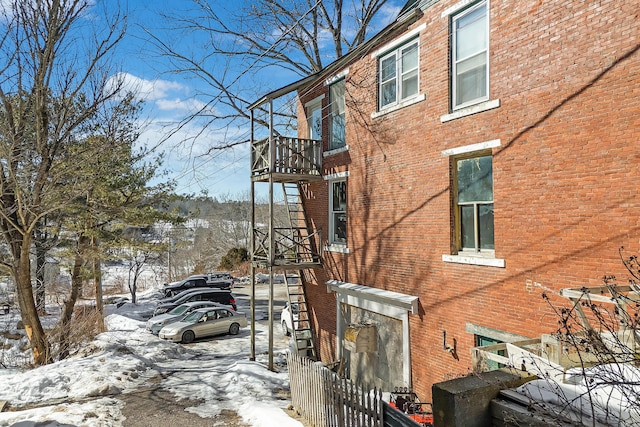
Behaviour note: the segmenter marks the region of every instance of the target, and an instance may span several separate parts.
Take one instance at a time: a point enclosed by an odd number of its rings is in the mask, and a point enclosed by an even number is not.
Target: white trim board
[[[350,283],[343,282],[335,280],[331,280],[325,283],[329,292],[333,291],[338,293],[355,297],[368,302],[364,304],[374,305],[379,304],[383,307],[393,307],[398,308],[405,312],[411,312],[411,314],[418,314],[419,310],[418,301],[418,297],[391,291]],[[386,314],[382,311],[376,310],[371,310],[384,314]]]

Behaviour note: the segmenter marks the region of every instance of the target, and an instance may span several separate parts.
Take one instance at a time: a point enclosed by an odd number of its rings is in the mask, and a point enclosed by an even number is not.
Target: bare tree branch
[[[176,124],[171,135],[175,134],[188,125],[198,125],[208,129],[248,128],[247,106],[278,84],[271,81],[266,88],[258,78],[261,73],[287,73],[299,76],[306,76],[322,70],[328,63],[341,57],[365,41],[373,23],[381,14],[382,8],[389,0],[247,0],[234,2],[232,8],[214,0],[192,0],[193,8],[179,17],[164,15],[173,30],[164,35],[150,28],[144,29],[158,54],[171,62],[172,72],[203,83],[207,90],[196,95],[205,105]],[[277,121],[293,126],[296,113],[293,105],[274,111]],[[229,148],[246,142],[248,137],[237,137],[212,142],[209,151]],[[185,39],[205,42],[195,47],[190,43],[184,43]],[[268,127],[268,121],[257,118],[257,123]]]

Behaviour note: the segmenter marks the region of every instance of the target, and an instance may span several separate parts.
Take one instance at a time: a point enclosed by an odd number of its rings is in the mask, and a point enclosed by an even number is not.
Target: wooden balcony
[[[271,176],[275,182],[292,182],[321,180],[322,154],[322,142],[317,140],[276,136],[271,139],[267,138],[252,143],[251,152],[251,179],[255,182],[267,182]]]
[[[299,269],[312,268],[321,264],[321,257],[319,249],[319,244],[321,238],[318,232],[307,235],[302,235],[299,230],[288,228],[274,228],[274,234],[275,250],[272,265],[282,269]],[[267,230],[254,229],[255,246],[255,250],[252,257],[252,262],[261,267],[270,267],[269,252],[269,235]]]

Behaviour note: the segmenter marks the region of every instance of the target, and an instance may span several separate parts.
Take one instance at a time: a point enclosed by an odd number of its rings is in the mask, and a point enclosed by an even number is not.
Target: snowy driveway
[[[257,362],[249,362],[250,346],[249,327],[236,336],[225,335],[184,345],[165,342],[145,330],[144,315],[153,307],[152,302],[142,299],[139,305],[126,304],[118,309],[110,305],[106,321],[109,331],[101,334],[78,355],[63,361],[28,371],[0,370],[0,400],[8,401],[9,411],[0,413],[0,426],[103,426],[108,427],[153,425],[160,426],[158,409],[164,400],[168,415],[180,416],[179,410],[169,404],[170,398],[186,406],[185,410],[203,418],[203,425],[226,425],[232,418],[238,420],[238,425],[255,426],[302,426],[298,422],[290,418],[284,410],[289,403],[285,356],[287,341],[275,326],[274,342],[276,367],[282,372],[272,372],[266,369],[268,336],[265,306],[257,303],[256,342]],[[124,410],[126,402],[134,402],[136,397],[154,391],[161,404],[155,406],[150,402],[150,413],[137,413],[132,420],[130,410]],[[249,311],[247,291],[238,287],[234,292],[239,302],[239,310]],[[262,285],[257,290],[257,298],[263,303],[266,299],[266,286]],[[277,307],[282,307],[284,301],[282,292],[276,293]]]

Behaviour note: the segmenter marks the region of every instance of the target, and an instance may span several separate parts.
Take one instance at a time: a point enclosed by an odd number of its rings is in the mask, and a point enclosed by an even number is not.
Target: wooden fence
[[[287,359],[293,407],[312,425],[316,427],[383,427],[383,414],[382,391],[378,389],[366,390],[356,385],[350,380],[340,377],[320,363],[290,352]]]

